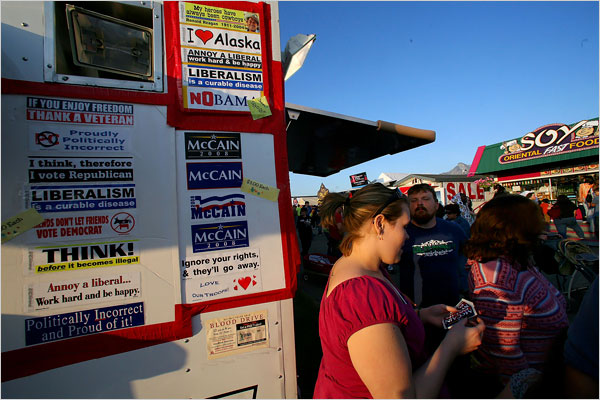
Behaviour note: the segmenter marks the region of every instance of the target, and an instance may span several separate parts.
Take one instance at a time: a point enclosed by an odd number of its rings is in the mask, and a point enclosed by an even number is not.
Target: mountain
[[[459,162],[454,168],[447,172],[442,173],[442,174],[446,175],[467,175],[468,172],[470,168],[470,165],[465,164],[461,162]]]

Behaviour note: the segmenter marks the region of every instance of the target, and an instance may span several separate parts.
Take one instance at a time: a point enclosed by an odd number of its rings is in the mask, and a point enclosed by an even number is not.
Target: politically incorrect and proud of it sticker
[[[85,310],[68,313],[25,319],[24,323],[26,347],[28,346],[99,333],[134,327],[144,325],[144,306],[142,302]]]

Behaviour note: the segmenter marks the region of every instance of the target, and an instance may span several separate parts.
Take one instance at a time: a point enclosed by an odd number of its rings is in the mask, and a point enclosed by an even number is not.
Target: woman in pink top
[[[480,320],[474,327],[467,327],[464,320],[451,329],[430,359],[424,352],[424,329],[421,321],[441,326],[442,317],[455,309],[445,305],[437,305],[415,312],[409,299],[396,290],[381,268],[382,264],[390,264],[399,262],[402,246],[407,236],[404,228],[410,220],[407,202],[397,190],[391,191],[377,182],[358,190],[351,198],[331,192],[320,207],[323,225],[330,224],[338,207],[343,206],[345,236],[340,246],[343,255],[333,266],[321,304],[319,326],[323,355],[314,394],[314,398],[365,398],[438,397],[446,371],[456,356],[475,350],[481,342],[484,326]]]

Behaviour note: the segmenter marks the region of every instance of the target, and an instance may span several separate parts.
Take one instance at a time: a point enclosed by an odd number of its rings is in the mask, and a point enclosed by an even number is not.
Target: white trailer
[[[2,2],[2,199],[2,397],[16,398],[297,398],[292,297],[295,291],[299,254],[292,214],[288,170],[325,176],[357,163],[434,141],[434,132],[360,120],[284,103],[277,2],[89,2]],[[307,137],[318,124],[320,135],[355,135],[336,148],[306,149]]]
[[[133,2],[2,2],[2,397],[28,398],[111,397],[115,398],[296,397],[296,382],[292,300],[295,286],[295,232],[289,207],[289,182],[285,143],[285,124],[277,3],[229,2],[188,3]],[[33,219],[33,208],[45,221],[27,231],[26,226]],[[247,31],[248,15],[260,21],[258,32]],[[249,101],[264,98],[251,114]],[[18,225],[23,232],[9,232]]]

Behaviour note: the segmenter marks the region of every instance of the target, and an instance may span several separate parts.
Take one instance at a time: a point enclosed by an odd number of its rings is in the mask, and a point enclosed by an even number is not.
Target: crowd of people
[[[567,238],[568,227],[581,239],[585,239],[585,233],[576,220],[586,220],[590,230],[598,240],[600,232],[599,217],[600,208],[598,204],[599,189],[598,184],[591,176],[585,176],[579,185],[576,197],[577,205],[567,196],[563,194],[551,197],[556,198],[556,202],[553,205],[546,194],[551,193],[555,194],[556,187],[550,188],[547,182],[539,189],[537,193],[533,191],[525,191],[520,194],[538,204],[542,210],[542,214],[545,220],[549,224],[553,221],[557,231],[563,238]],[[498,183],[493,186],[494,198],[508,194],[504,186]],[[543,195],[542,199],[537,195]]]
[[[543,208],[534,195],[498,194],[481,208],[475,217],[468,196],[457,195],[445,208],[439,205],[433,188],[425,183],[411,187],[406,195],[374,182],[351,194],[329,193],[320,204],[319,211],[322,226],[340,232],[337,248],[341,254],[331,270],[320,305],[319,331],[323,353],[314,393],[314,398],[480,397],[572,397],[579,389],[588,397],[598,397],[598,309],[597,280],[569,329],[565,298],[540,271],[534,260],[547,224]],[[465,299],[471,301],[478,315],[444,330],[442,322]],[[391,270],[398,271],[399,281],[395,284],[389,274]]]

